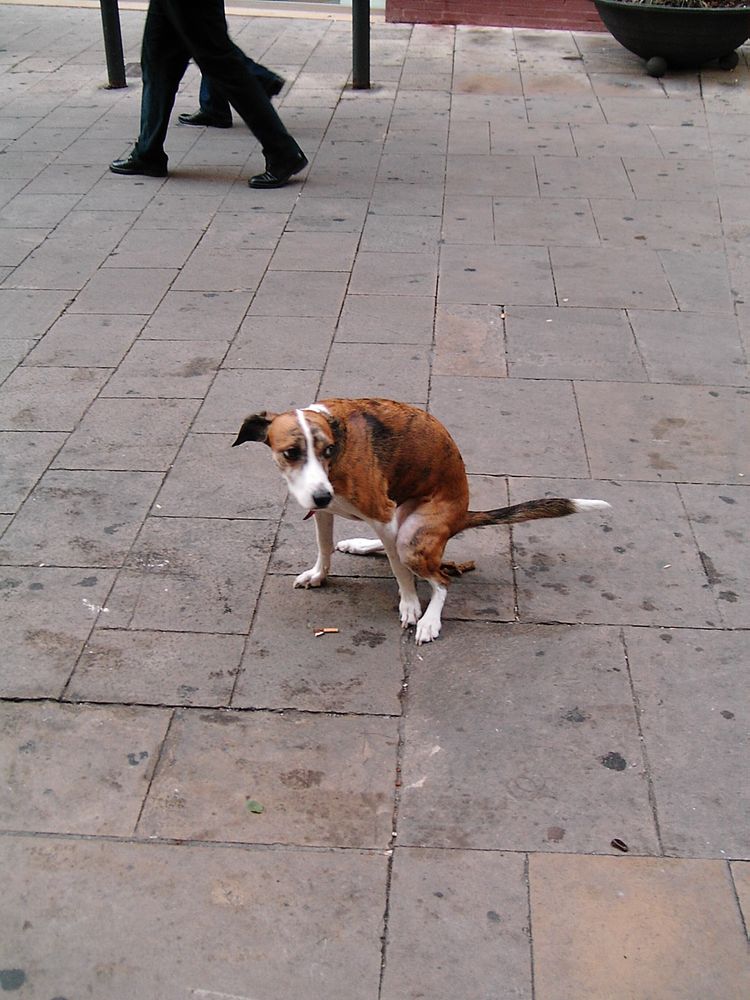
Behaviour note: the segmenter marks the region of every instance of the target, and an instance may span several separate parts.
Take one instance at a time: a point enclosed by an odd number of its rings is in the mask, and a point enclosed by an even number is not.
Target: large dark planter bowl
[[[737,65],[737,57],[734,50],[750,38],[750,9],[683,8],[625,3],[620,0],[593,0],[599,16],[614,38],[630,51],[648,61],[647,70],[654,75],[661,75],[668,67],[681,68],[698,68],[717,58],[727,70]]]

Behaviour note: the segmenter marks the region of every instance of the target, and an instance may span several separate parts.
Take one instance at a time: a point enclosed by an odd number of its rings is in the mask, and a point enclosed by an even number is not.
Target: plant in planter
[[[736,49],[750,37],[750,0],[593,0],[599,16],[614,38],[630,51],[646,60],[646,71],[653,76],[662,76],[670,67],[679,69],[698,68],[716,59],[723,69],[733,69],[738,63]]]

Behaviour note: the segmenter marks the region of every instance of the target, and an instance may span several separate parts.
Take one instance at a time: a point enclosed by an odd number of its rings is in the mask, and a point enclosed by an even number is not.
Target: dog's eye
[[[333,444],[329,444],[323,451],[322,455],[325,459],[329,459],[333,456],[335,448]]]
[[[294,462],[299,460],[301,456],[301,452],[300,448],[295,446],[296,447],[291,447],[283,451],[282,454],[287,461]]]

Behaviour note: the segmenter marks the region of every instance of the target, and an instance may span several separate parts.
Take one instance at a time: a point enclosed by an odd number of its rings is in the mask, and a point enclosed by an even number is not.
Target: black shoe
[[[205,126],[228,129],[232,127],[231,117],[229,120],[215,118],[201,110],[194,113],[183,113],[178,115],[178,120],[180,124],[192,126]]]
[[[248,184],[251,188],[262,189],[278,188],[285,185],[291,177],[304,169],[308,164],[308,160],[302,151],[298,150],[294,158],[285,164],[271,167],[268,163],[264,173],[249,178]]]
[[[272,74],[269,76],[265,76],[258,78],[269,99],[278,95],[282,89],[285,83],[285,79],[276,74]]]
[[[128,157],[114,161],[110,164],[109,168],[113,173],[125,175],[143,175],[153,177],[166,177],[168,173],[166,164],[160,165],[144,161],[133,151]]]

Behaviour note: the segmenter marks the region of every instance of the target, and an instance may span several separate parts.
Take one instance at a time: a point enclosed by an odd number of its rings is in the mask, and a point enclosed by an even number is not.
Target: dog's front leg
[[[324,582],[330,569],[331,555],[333,551],[333,528],[334,516],[330,512],[319,510],[315,512],[315,524],[318,553],[317,559],[313,567],[297,576],[294,582],[294,587],[318,587]]]
[[[390,525],[371,524],[371,527],[375,530],[382,542],[393,573],[398,583],[400,599],[399,610],[402,629],[416,623],[421,613],[421,608],[416,589],[416,581],[413,573],[401,560],[398,554],[396,540],[397,534]]]

